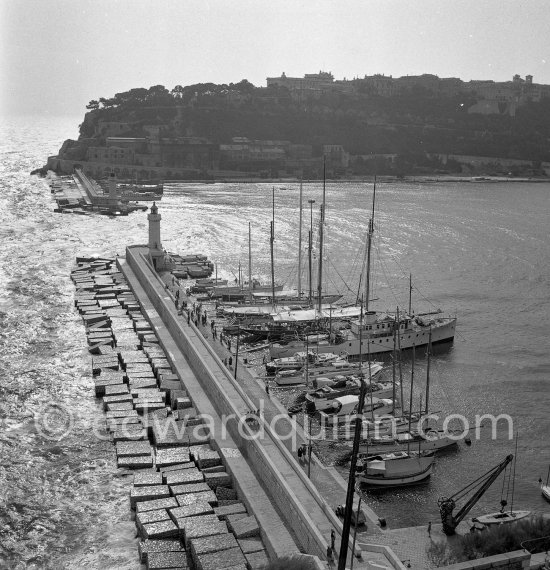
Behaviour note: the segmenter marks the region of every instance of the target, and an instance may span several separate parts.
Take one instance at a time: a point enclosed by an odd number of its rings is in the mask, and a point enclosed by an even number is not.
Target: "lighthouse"
[[[117,196],[116,181],[115,174],[111,173],[109,178],[108,187],[109,192],[108,195],[108,203],[110,212],[113,213],[118,210],[120,210],[120,206],[119,201]]]
[[[149,240],[148,242],[149,254],[154,267],[158,270],[162,268],[163,264],[164,253],[162,247],[160,235],[160,226],[161,216],[158,212],[158,209],[155,202],[154,202],[148,215],[149,229]]]

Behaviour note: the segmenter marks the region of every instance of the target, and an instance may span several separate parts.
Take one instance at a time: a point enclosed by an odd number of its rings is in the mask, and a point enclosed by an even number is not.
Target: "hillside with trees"
[[[407,172],[416,167],[424,167],[430,171],[442,165],[430,155],[467,155],[532,160],[534,170],[543,161],[550,161],[550,97],[536,103],[530,102],[518,108],[515,117],[505,114],[486,115],[469,113],[468,109],[476,102],[475,94],[442,97],[418,86],[398,95],[383,97],[359,88],[352,93],[327,93],[297,101],[286,88],[278,86],[257,88],[245,79],[238,83],[222,84],[205,83],[186,86],[177,85],[171,91],[160,84],[149,88],[135,88],[108,98],[101,97],[89,102],[84,120],[80,127],[80,141],[72,141],[65,150],[78,145],[105,145],[105,139],[100,130],[101,122],[125,122],[132,126],[123,136],[146,137],[145,126],[157,125],[163,137],[201,137],[216,145],[231,143],[235,137],[245,137],[251,140],[273,140],[313,146],[313,156],[322,156],[322,145],[341,145],[354,159],[351,166],[353,174],[363,174],[373,170],[384,171],[384,162],[365,160],[368,155],[398,155],[392,169]],[[447,170],[454,168],[451,160]]]

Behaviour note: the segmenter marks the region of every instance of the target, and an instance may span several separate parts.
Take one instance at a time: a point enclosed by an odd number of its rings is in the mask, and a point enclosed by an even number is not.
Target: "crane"
[[[450,497],[442,497],[438,501],[443,528],[443,532],[447,535],[453,535],[457,526],[461,522],[471,509],[479,500],[492,484],[513,460],[514,455],[510,453],[503,461]],[[457,502],[473,490],[473,494],[455,515],[452,514]]]

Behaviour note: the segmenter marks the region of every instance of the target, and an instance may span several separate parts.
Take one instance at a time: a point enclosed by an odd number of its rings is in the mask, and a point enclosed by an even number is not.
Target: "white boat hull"
[[[321,344],[315,345],[309,344],[309,351],[323,353],[332,352],[338,354],[347,354],[350,359],[357,358],[361,355],[365,358],[369,352],[371,357],[378,354],[393,352],[394,348],[393,336],[387,336],[378,338],[362,338],[360,347],[360,338],[349,338],[339,344]],[[428,345],[430,334],[430,327],[423,327],[416,330],[404,331],[400,336],[401,351],[415,346],[417,348]],[[432,344],[453,341],[455,333],[456,318],[441,318],[441,323],[431,327]],[[305,344],[300,341],[293,341],[285,345],[274,343],[270,348],[270,358],[279,358],[291,356],[297,352],[305,350]]]
[[[550,485],[545,485],[541,487],[541,491],[543,496],[546,500],[550,501]]]
[[[499,512],[491,513],[477,517],[472,519],[473,522],[478,522],[487,526],[496,525],[506,524],[516,522],[523,519],[527,517],[531,514],[531,511],[507,511],[503,513]]]

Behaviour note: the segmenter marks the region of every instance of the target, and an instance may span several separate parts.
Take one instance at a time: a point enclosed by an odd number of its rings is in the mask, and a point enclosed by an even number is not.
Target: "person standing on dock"
[[[331,529],[331,548],[334,553],[335,549],[335,544],[336,534],[334,530],[335,529]]]
[[[431,520],[428,524],[427,529],[428,535],[431,539],[431,531],[432,527],[432,523]]]
[[[265,391],[268,396],[269,396],[269,386],[266,382],[265,389]]]

